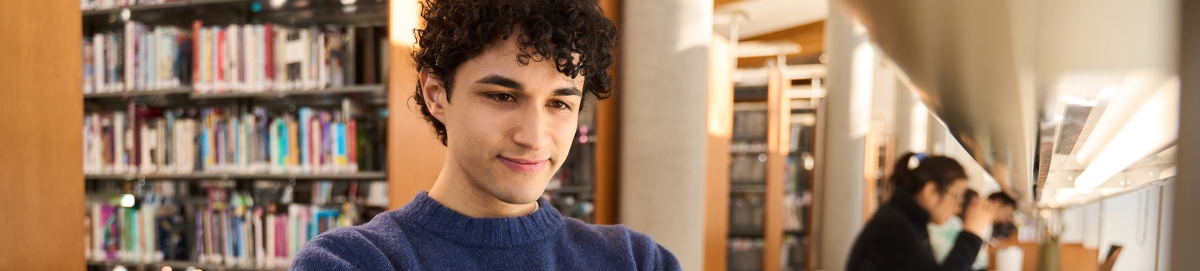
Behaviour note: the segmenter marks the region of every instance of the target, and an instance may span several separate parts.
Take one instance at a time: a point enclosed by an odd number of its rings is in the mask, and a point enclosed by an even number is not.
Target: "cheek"
[[[576,113],[569,113],[572,115],[567,115],[550,118],[547,119],[547,126],[553,135],[553,139],[558,147],[569,147],[573,142],[577,130],[578,120]]]
[[[504,130],[503,126],[514,122],[501,118],[505,115],[487,111],[481,105],[470,106],[465,99],[460,104],[451,110],[447,110],[446,121],[443,121],[446,127],[450,145],[457,145],[467,150],[483,148],[490,144],[489,141],[495,140],[497,134]]]
[[[947,213],[951,214],[952,216],[959,209],[961,205],[958,201],[954,200],[951,200],[947,198],[943,200],[943,205],[944,205],[943,209],[947,211]]]
[[[940,198],[937,204],[937,211],[939,215],[947,217],[953,215],[955,211],[958,207],[953,201],[949,199],[949,197],[944,196]]]

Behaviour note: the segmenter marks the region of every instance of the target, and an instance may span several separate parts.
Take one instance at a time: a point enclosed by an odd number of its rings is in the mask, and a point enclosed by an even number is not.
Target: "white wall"
[[[1159,207],[1161,200],[1161,190],[1158,186],[1107,199],[1102,202],[1104,216],[1101,228],[1099,261],[1104,262],[1111,245],[1119,245],[1124,246],[1121,254],[1117,260],[1113,270],[1139,271],[1150,270],[1156,270],[1158,258]]]
[[[1170,225],[1171,199],[1171,192],[1173,181],[1163,183],[1126,194],[1081,206],[1063,210],[1063,216],[1065,228],[1060,241],[1065,244],[1082,243],[1085,247],[1099,250],[1098,262],[1103,263],[1112,245],[1122,245],[1123,249],[1114,266],[1114,271],[1170,270],[1165,266],[1168,261],[1166,251],[1170,238],[1169,232],[1165,231],[1164,225]]]

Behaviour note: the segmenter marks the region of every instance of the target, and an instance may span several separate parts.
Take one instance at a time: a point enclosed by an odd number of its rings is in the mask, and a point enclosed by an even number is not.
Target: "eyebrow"
[[[522,84],[510,78],[494,74],[485,77],[477,81],[477,83],[495,85],[520,91],[526,90]],[[557,89],[553,93],[554,96],[581,96],[582,92],[575,86]]]

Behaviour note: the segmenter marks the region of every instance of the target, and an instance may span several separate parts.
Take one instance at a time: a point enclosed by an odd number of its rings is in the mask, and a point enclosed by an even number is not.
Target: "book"
[[[346,112],[353,109],[348,101],[344,101],[342,109],[327,110],[301,106],[295,113],[288,110],[272,110],[262,107],[207,107],[171,110],[133,104],[124,111],[93,111],[83,118],[83,167],[86,174],[158,174],[206,172],[251,174],[255,173],[300,174],[357,172],[364,158],[375,164],[381,164],[377,157],[368,157],[368,152],[361,151],[359,141],[382,141],[382,132],[362,128],[355,116]]]
[[[202,60],[205,55],[204,53],[203,38],[205,33],[202,28],[202,21],[197,20],[192,22],[192,29],[196,36],[193,40],[193,48],[199,52],[193,55],[197,58]],[[203,82],[203,65],[206,61],[196,60],[193,63],[192,83],[195,93],[203,93],[206,86]]]
[[[93,33],[81,40],[83,52],[83,93],[95,93],[160,90],[190,85],[196,94],[274,91],[307,90],[354,85],[382,83],[386,73],[387,38],[385,28],[323,25],[294,28],[268,24],[207,25],[201,20],[194,20],[189,29],[166,25],[149,25],[136,21],[125,21],[118,30]]]
[[[228,53],[227,61],[228,79],[228,83],[230,91],[240,92],[245,90],[243,84],[242,63],[243,57],[241,47],[240,37],[242,37],[242,27],[238,25],[231,25],[227,27],[228,31],[226,44]]]
[[[305,243],[321,234],[337,228],[355,225],[368,219],[358,206],[365,204],[364,198],[357,196],[356,184],[326,181],[301,182],[293,185],[278,181],[254,181],[250,187],[237,185],[234,181],[200,181],[197,189],[187,189],[186,181],[147,181],[145,185],[139,185],[129,194],[118,194],[114,197],[88,197],[87,244],[89,259],[99,261],[124,261],[138,263],[151,263],[165,261],[189,261],[232,268],[286,268]],[[296,191],[291,187],[311,185],[312,197],[291,197]],[[365,191],[370,194],[387,194],[386,186],[373,186]],[[114,203],[128,196],[136,196],[136,205],[119,205]],[[114,186],[115,191],[130,192]],[[202,196],[203,202],[191,200]],[[89,191],[89,193],[105,193],[105,191]]]

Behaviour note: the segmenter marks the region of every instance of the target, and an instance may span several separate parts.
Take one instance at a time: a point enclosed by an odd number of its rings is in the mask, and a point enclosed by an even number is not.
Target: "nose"
[[[513,122],[515,125],[512,140],[517,144],[527,148],[532,151],[539,151],[551,142],[550,136],[548,132],[547,122],[548,120],[545,110],[541,106],[531,105],[523,107],[517,117]]]

